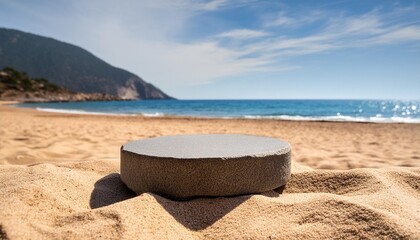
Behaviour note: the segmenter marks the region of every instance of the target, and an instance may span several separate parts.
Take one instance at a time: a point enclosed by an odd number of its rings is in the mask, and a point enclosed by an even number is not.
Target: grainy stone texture
[[[258,193],[274,189],[285,185],[290,176],[291,158],[291,149],[289,143],[273,138],[248,135],[226,134],[211,134],[207,135],[185,135],[161,137],[129,142],[121,147],[121,179],[127,186],[138,194],[149,192],[172,198],[181,199],[203,196],[231,196],[245,194]]]

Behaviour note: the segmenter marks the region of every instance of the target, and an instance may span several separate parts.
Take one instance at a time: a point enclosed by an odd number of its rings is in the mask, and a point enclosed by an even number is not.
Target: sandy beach
[[[196,118],[83,115],[51,113],[0,105],[0,239],[81,238],[125,239],[198,239],[203,238],[291,239],[308,238],[331,239],[354,238],[383,238],[420,239],[420,124],[281,121],[274,120],[226,119],[200,119]],[[128,141],[158,136],[195,133],[231,133],[252,134],[279,138],[289,142],[292,147],[292,177],[282,192],[271,191],[262,194],[223,198],[196,199],[187,201],[175,201],[150,193],[137,196],[122,183],[119,176],[119,160],[120,146]]]

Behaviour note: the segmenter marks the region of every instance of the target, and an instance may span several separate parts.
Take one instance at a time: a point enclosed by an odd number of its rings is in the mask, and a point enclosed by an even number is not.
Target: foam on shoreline
[[[304,121],[318,121],[341,122],[355,122],[378,123],[420,123],[420,119],[415,118],[415,119],[411,118],[393,117],[389,118],[381,117],[361,117],[341,116],[343,115],[337,116],[324,116],[320,117],[298,116],[281,115],[279,116],[250,116],[248,115],[243,118],[250,119],[277,119],[281,120]]]
[[[316,121],[339,122],[351,122],[374,123],[420,123],[420,119],[414,118],[392,117],[388,118],[382,117],[362,117],[342,116],[344,115],[336,116],[296,116],[286,115],[272,116],[250,115],[241,116],[237,117],[233,116],[220,117],[214,116],[196,116],[176,115],[172,115],[179,117],[187,117],[210,118],[233,119],[269,119],[278,120],[301,121]],[[136,114],[122,113],[112,113],[77,110],[64,109],[42,108],[38,107],[35,109],[39,111],[48,112],[70,114],[93,115],[125,116],[133,116],[156,117],[163,117],[170,116],[159,112],[151,113],[140,113]]]
[[[81,110],[77,110],[59,109],[45,108],[41,108],[37,107],[36,110],[45,112],[60,113],[72,114],[91,115],[109,115],[126,116],[130,114],[123,114],[109,113],[97,112],[93,112]]]

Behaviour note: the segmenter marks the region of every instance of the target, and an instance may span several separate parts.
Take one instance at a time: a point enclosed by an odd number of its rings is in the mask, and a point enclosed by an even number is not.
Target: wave
[[[89,111],[79,110],[59,109],[47,108],[43,108],[37,107],[36,110],[40,111],[58,113],[71,114],[90,115],[96,115],[115,116],[136,116],[155,117],[161,117],[166,115],[158,112],[154,113],[141,113],[137,114],[121,113],[115,113],[99,112]]]
[[[166,115],[162,113],[157,112],[155,113],[142,113],[141,116],[150,117],[161,117],[166,116]]]
[[[339,116],[306,116],[278,115],[245,115],[237,117],[227,116],[220,117],[210,116],[190,116],[193,117],[216,118],[229,119],[236,119],[240,118],[245,119],[275,119],[280,120],[303,121],[319,121],[342,122],[362,122],[385,123],[420,123],[420,118],[394,117],[356,117],[339,115]],[[140,113],[136,114],[122,113],[110,113],[89,111],[79,110],[57,109],[47,108],[43,108],[37,107],[36,109],[40,111],[49,112],[70,114],[93,115],[128,116],[160,117],[169,116],[160,112],[150,113]],[[184,115],[178,115],[184,117],[189,117]],[[173,116],[177,116],[177,114],[172,114]]]
[[[136,114],[123,114],[111,113],[97,112],[80,110],[76,110],[60,109],[45,108],[41,108],[37,107],[36,110],[46,112],[60,113],[69,114],[89,115],[102,115],[121,116],[136,116]]]
[[[314,117],[304,116],[294,116],[286,115],[272,116],[250,115],[246,115],[241,118],[252,119],[276,119],[281,120],[304,121],[321,121],[344,122],[362,122],[385,123],[420,123],[420,118],[415,118],[393,117],[388,117],[390,118],[382,117],[365,117],[339,116],[324,116],[320,117],[312,116]]]

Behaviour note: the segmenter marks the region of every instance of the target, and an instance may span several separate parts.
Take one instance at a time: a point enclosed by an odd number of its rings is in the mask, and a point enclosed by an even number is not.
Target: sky
[[[197,0],[126,0],[122,1],[98,0],[81,1],[72,0],[0,0],[0,26],[37,34],[80,46],[114,66],[130,71],[158,87],[170,95],[180,99],[420,99],[420,1],[371,0],[367,1],[339,0],[296,1],[216,0],[201,1]]]

